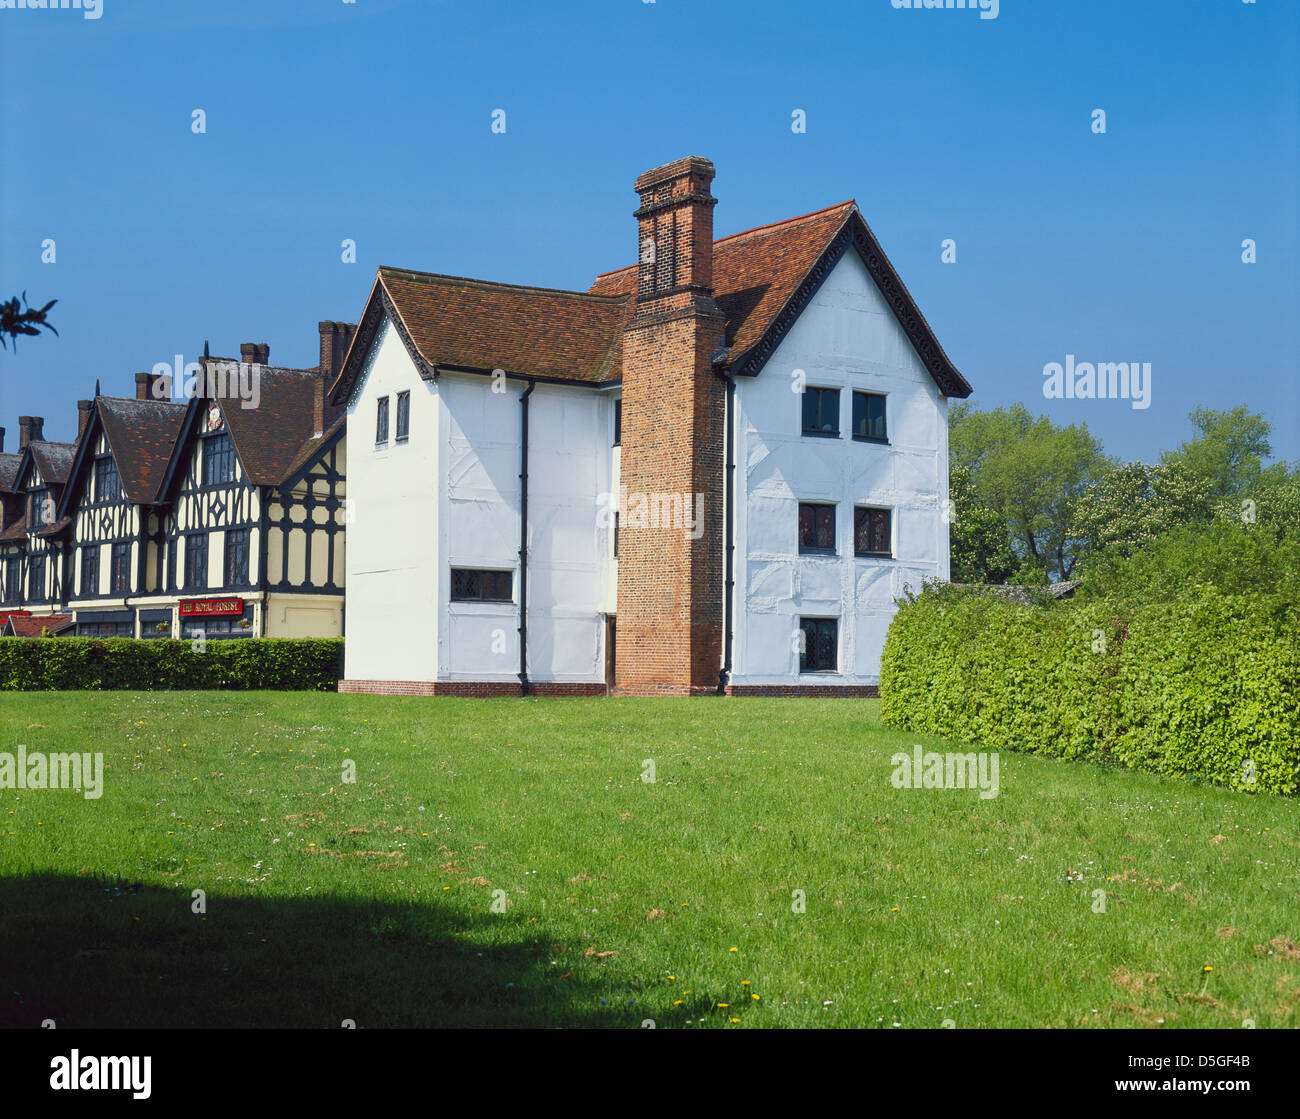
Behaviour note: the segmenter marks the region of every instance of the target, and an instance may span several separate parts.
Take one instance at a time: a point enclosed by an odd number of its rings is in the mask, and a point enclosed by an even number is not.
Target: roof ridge
[[[623,297],[592,294],[587,292],[477,279],[477,278],[427,272],[381,265],[378,270],[381,274],[389,273],[414,277],[422,280],[447,281],[463,284],[471,284],[492,289],[500,289],[548,295],[555,295],[607,302],[623,303]]]
[[[714,247],[728,242],[778,229],[787,226],[810,220],[833,211],[847,207],[856,207],[856,199],[848,200],[814,211],[743,230],[714,240]],[[634,264],[596,274],[596,281],[637,269],[637,265]]]

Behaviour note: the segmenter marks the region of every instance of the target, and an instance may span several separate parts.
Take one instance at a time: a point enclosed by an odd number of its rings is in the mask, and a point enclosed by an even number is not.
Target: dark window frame
[[[887,415],[888,411],[887,394],[870,392],[863,390],[854,390],[852,401],[852,438],[857,441],[889,444]],[[869,431],[871,427],[871,401],[878,400],[881,406],[880,423],[881,434],[877,435],[873,434],[859,433],[859,399],[863,400],[864,412],[862,418],[865,428]]]
[[[95,596],[99,595],[99,570],[100,544],[91,544],[81,546],[80,594],[82,598]]]
[[[894,558],[893,533],[893,509],[888,507],[860,505],[854,507],[854,554],[859,557],[876,558]],[[868,542],[872,542],[873,536],[878,540],[879,529],[868,526],[865,530],[861,522],[868,519],[865,514],[884,514],[884,533],[887,546],[886,550],[872,550],[862,546],[863,535],[865,531]]]
[[[390,397],[385,396],[377,400],[376,421],[376,436],[375,443],[376,447],[387,445],[389,438],[389,407]]]
[[[449,600],[455,602],[514,603],[514,571],[507,569],[452,568],[449,587]],[[501,590],[502,577],[507,585],[503,596]]]
[[[407,442],[409,438],[410,391],[404,391],[397,394],[396,423],[394,441],[400,443]]]
[[[183,584],[182,589],[188,591],[208,590],[208,533],[204,531],[185,533]],[[202,556],[202,561],[199,565],[198,580],[195,576],[196,556]],[[196,540],[201,546],[195,547]]]
[[[840,438],[840,389],[835,387],[805,386],[801,398],[801,431],[804,436],[824,438]],[[833,398],[833,426],[830,431],[825,429],[826,413],[826,397],[829,393]],[[812,407],[815,414],[812,427],[809,422],[810,402],[815,402]]]
[[[131,587],[131,573],[130,568],[131,546],[128,542],[115,542],[111,544],[110,561],[110,594],[129,594]]]
[[[39,602],[45,599],[46,583],[46,557],[44,553],[34,553],[29,558],[27,575],[28,601]],[[39,581],[36,577],[39,572]]]
[[[838,659],[838,617],[801,616],[799,620],[801,631],[803,635],[803,648],[800,654],[800,674],[820,673],[825,674],[839,674]],[[816,663],[818,655],[829,645],[830,661],[829,665]],[[829,632],[829,641],[819,640],[819,635]]]
[[[119,501],[122,496],[121,475],[111,454],[96,456],[94,463],[93,498],[91,504],[101,505]]]
[[[233,439],[228,431],[223,430],[202,436],[202,471],[201,475],[203,488],[215,488],[232,484],[236,481],[235,460],[235,451]]]
[[[248,529],[229,529],[225,531],[223,566],[223,588],[247,586],[249,580],[250,533]]]
[[[804,555],[834,556],[838,554],[837,545],[837,526],[836,505],[830,502],[802,501],[798,503],[797,533],[798,553]],[[812,542],[826,537],[823,514],[829,511],[829,531],[830,545],[819,544],[814,542],[806,543],[804,538],[810,534]],[[808,520],[812,523],[805,525],[805,510],[810,510]]]

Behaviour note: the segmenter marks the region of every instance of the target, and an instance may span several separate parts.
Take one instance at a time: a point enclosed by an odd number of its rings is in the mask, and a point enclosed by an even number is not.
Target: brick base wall
[[[338,681],[338,693],[385,695],[491,697],[522,695],[522,687],[516,682],[445,681],[441,682],[397,681],[390,680],[376,681],[342,679]],[[529,694],[541,696],[602,696],[606,694],[606,686],[601,683],[572,683],[541,682],[529,684]]]
[[[738,697],[759,696],[853,698],[878,698],[880,693],[877,685],[744,685],[732,686],[728,685],[725,695]]]

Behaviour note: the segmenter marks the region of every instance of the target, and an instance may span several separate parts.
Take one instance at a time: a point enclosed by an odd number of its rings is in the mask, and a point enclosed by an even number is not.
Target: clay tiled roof
[[[505,284],[381,267],[378,277],[418,351],[430,366],[509,372],[549,378],[595,382],[609,380],[610,366],[619,349],[626,312],[624,298]]]
[[[439,367],[483,371],[501,369],[514,374],[602,384],[622,380],[623,333],[635,309],[636,265],[598,276],[587,293],[515,286],[381,267],[347,361],[331,391],[333,400],[343,405],[360,375],[360,357],[372,343],[381,314],[389,313],[426,379]],[[756,374],[841,255],[855,248],[921,359],[944,394],[965,398],[971,388],[954,368],[859,213],[856,203],[850,201],[714,241],[713,277],[715,301],[727,320],[725,365],[739,374]]]
[[[34,616],[10,615],[4,628],[5,632],[17,637],[39,637],[43,629],[48,627],[52,633],[57,634],[72,627],[74,620],[73,615],[55,614]]]
[[[34,441],[29,444],[32,455],[44,481],[48,484],[61,485],[67,481],[76,451],[76,444],[58,442]]]
[[[95,402],[126,496],[134,504],[150,504],[155,502],[187,410],[185,404],[167,401],[143,400],[100,396]]]
[[[17,483],[19,467],[22,459],[21,454],[9,453],[0,453],[0,491],[13,491]]]
[[[223,399],[221,403],[223,416],[248,479],[254,485],[277,485],[285,479],[307,445],[317,440],[314,422],[315,396],[321,375],[319,371],[265,366],[260,371],[260,397],[257,407],[244,409],[237,399]],[[328,429],[340,415],[340,409],[326,401],[323,406],[324,428]],[[213,363],[234,360],[215,358],[206,359]]]
[[[852,200],[815,212],[715,240],[713,262],[715,301],[727,320],[727,343],[737,358],[761,339],[769,327],[857,208]],[[637,279],[636,265],[598,276],[591,288],[592,293],[624,296],[630,315]]]

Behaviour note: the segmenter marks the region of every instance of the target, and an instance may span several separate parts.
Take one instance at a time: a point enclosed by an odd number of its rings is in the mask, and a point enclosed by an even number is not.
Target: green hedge
[[[343,639],[254,639],[208,640],[204,651],[196,652],[190,640],[58,637],[54,638],[0,638],[0,690],[262,690],[335,690],[341,674]]]
[[[1228,595],[1207,586],[1191,586],[1172,602],[1136,605],[1097,600],[1021,605],[975,590],[933,586],[902,605],[889,630],[881,668],[881,714],[886,724],[987,747],[1062,757],[1114,761],[1135,769],[1199,778],[1241,789],[1293,794],[1300,790],[1300,616],[1284,595]],[[1254,765],[1254,782],[1248,780],[1247,759]]]

